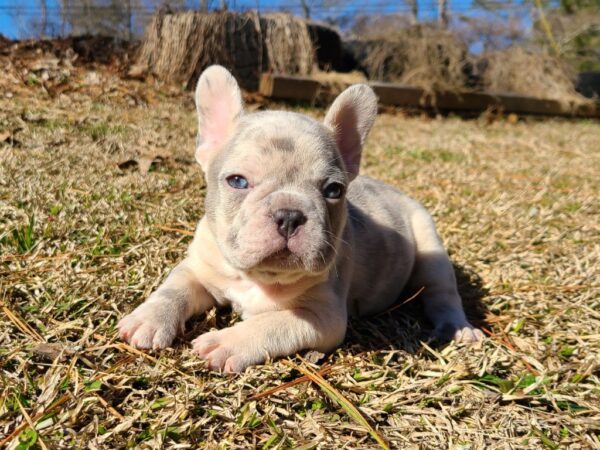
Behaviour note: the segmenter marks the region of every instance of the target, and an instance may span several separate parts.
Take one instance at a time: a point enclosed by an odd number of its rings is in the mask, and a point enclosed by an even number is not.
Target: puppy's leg
[[[215,300],[205,289],[189,266],[189,260],[185,259],[173,269],[163,284],[142,304],[118,323],[119,334],[121,338],[137,348],[164,348],[170,345],[178,333],[183,332],[185,323],[189,318],[214,306]]]
[[[193,341],[193,352],[208,362],[210,368],[227,372],[239,372],[252,365],[263,363],[268,358],[293,354],[303,349],[314,349],[324,352],[331,351],[344,340],[347,323],[347,317],[345,308],[327,306],[309,309],[305,308],[267,312],[253,316],[231,327],[203,334]]]
[[[438,235],[433,221],[429,214],[423,209],[418,209],[412,217],[412,225],[416,243],[417,251],[411,282],[412,287],[417,288],[424,287],[423,298],[425,312],[435,326],[434,334],[441,339],[453,339],[463,342],[472,342],[481,340],[485,337],[480,330],[472,326],[466,318],[458,291],[453,267]]]

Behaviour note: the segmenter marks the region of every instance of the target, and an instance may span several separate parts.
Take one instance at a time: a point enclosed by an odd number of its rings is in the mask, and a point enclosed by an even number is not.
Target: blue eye
[[[335,182],[328,184],[323,190],[323,196],[327,199],[339,199],[342,195],[344,188],[343,184],[336,182]]]
[[[230,186],[236,189],[247,189],[249,186],[247,179],[240,175],[232,175],[226,178],[226,180]]]

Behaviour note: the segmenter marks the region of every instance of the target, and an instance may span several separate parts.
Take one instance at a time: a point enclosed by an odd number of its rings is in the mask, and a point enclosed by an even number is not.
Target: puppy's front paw
[[[120,320],[117,326],[119,331],[120,338],[137,348],[148,349],[159,349],[168,347],[173,341],[178,333],[183,330],[184,322],[177,311],[167,304],[159,302],[146,302],[139,306],[131,313]]]
[[[482,341],[485,337],[483,333],[480,329],[474,327],[469,324],[469,325],[462,328],[456,331],[453,337],[453,340],[460,343],[472,343]]]
[[[240,331],[242,327],[238,324],[236,326],[206,333],[201,335],[192,341],[193,347],[192,352],[207,361],[208,366],[214,370],[218,370],[228,373],[234,373],[242,371],[249,366],[263,362],[266,358],[266,354],[261,358],[252,344],[249,337]]]
[[[485,336],[481,330],[471,325],[469,322],[457,324],[451,323],[444,323],[437,326],[434,330],[433,335],[438,339],[444,341],[454,340],[455,342],[462,343],[475,343],[484,340]]]

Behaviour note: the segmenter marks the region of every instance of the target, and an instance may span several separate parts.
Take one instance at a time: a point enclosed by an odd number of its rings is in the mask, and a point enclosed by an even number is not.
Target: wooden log
[[[512,94],[500,94],[485,92],[466,92],[460,93],[446,92],[438,93],[434,96],[427,95],[423,89],[391,83],[377,82],[369,82],[379,99],[380,104],[403,107],[421,108],[445,111],[454,111],[483,112],[490,109],[505,113],[574,117],[600,118],[600,103],[591,103],[572,108],[555,100],[543,99]],[[259,93],[267,97],[309,102],[314,103],[322,87],[319,82],[308,77],[303,77],[269,74],[262,74]]]
[[[600,118],[600,104],[585,104],[572,108],[555,100],[530,97],[511,94],[499,94],[483,92],[477,93],[471,92],[457,93],[447,92],[437,93],[434,97],[426,95],[423,89],[399,85],[393,83],[371,82],[369,84],[378,96],[380,103],[393,106],[416,107],[449,111],[467,111],[482,112],[489,109],[494,109],[506,113],[576,117]]]
[[[317,97],[320,87],[320,83],[313,79],[307,77],[278,75],[270,74],[263,74],[260,81],[259,90],[260,94],[270,98],[300,101],[304,101],[314,103]]]

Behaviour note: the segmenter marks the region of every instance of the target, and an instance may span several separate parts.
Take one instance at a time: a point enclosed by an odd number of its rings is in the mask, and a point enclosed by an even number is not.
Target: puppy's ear
[[[374,122],[377,112],[377,98],[371,88],[363,84],[358,84],[348,88],[337,97],[326,115],[324,123],[334,131],[337,144],[345,165],[350,180],[354,179],[359,171],[362,147],[367,136]]]
[[[231,135],[239,118],[243,113],[243,102],[240,90],[234,77],[223,67],[216,64],[207,68],[201,75],[195,91],[195,99],[198,116],[198,143],[195,154],[196,159],[202,167],[206,173],[211,161]]]

